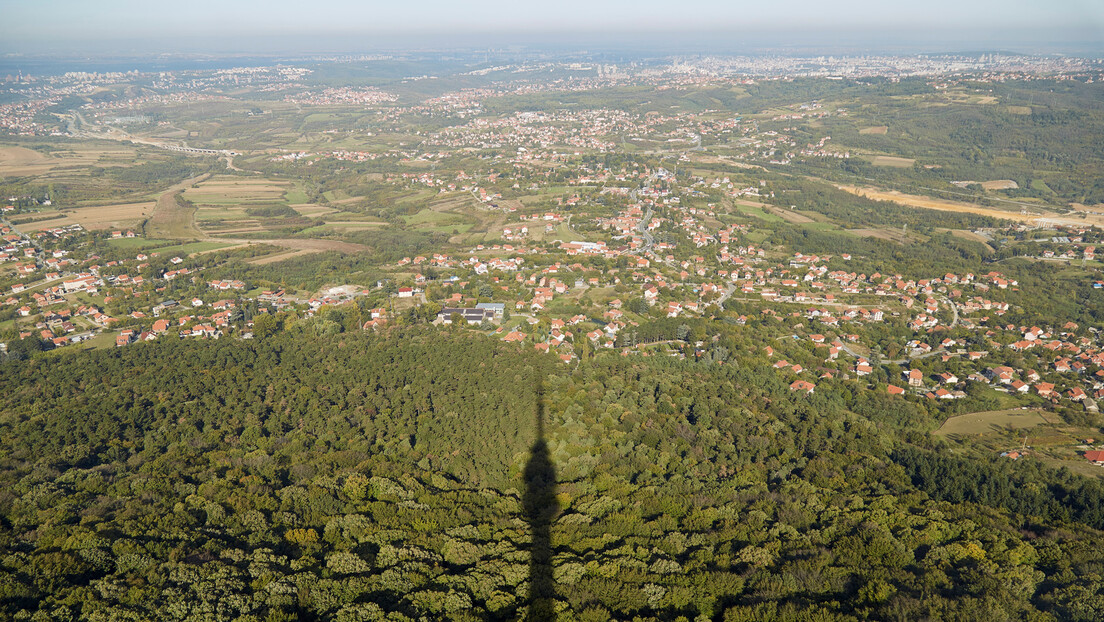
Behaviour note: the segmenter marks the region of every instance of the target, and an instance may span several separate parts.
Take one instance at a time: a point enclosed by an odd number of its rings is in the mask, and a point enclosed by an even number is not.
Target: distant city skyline
[[[731,2],[723,0],[685,0],[673,3],[654,0],[565,0],[540,6],[507,0],[410,0],[403,2],[252,0],[235,1],[195,0],[185,3],[168,4],[129,0],[57,0],[38,2],[0,0],[0,54],[198,51],[206,48],[218,52],[352,52],[398,45],[447,46],[550,44],[609,46],[620,44],[692,49],[695,42],[707,47],[865,47],[910,48],[919,51],[952,51],[1003,48],[1012,51],[1045,51],[1046,46],[1071,45],[1089,51],[1104,52],[1104,2],[1093,0],[990,0],[968,1],[936,0],[907,6],[867,0],[793,0],[780,4]]]

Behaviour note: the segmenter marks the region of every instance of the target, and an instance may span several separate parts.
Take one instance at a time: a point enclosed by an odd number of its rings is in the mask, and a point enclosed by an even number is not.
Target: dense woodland
[[[932,420],[913,403],[827,385],[813,395],[799,396],[749,352],[727,352],[725,362],[598,358],[567,368],[545,355],[478,336],[412,328],[379,335],[319,335],[313,321],[298,321],[251,341],[171,341],[5,364],[0,376],[0,610],[7,619],[216,620],[517,619],[528,612],[565,620],[648,619],[726,620],[969,619],[1099,620],[1104,613],[1103,487],[1097,482],[1023,463],[996,464],[983,457],[949,456],[923,432]]]

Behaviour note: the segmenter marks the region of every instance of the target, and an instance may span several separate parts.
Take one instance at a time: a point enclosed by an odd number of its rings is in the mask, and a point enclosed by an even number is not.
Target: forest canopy
[[[305,321],[263,338],[206,343],[172,340],[5,365],[0,382],[0,542],[3,551],[0,608],[12,619],[354,620],[435,618],[505,620],[525,615],[535,571],[531,498],[545,499],[551,521],[547,560],[553,603],[564,619],[707,619],[1014,618],[1096,620],[1104,611],[1100,579],[1101,486],[1025,466],[938,457],[943,450],[916,436],[891,433],[917,412],[828,389],[797,397],[769,368],[738,352],[726,364],[603,358],[568,369],[546,355],[475,335],[412,328],[380,335],[319,335]],[[550,493],[533,497],[531,451],[539,442],[549,461]],[[1032,497],[1045,480],[1066,493],[1040,505]]]

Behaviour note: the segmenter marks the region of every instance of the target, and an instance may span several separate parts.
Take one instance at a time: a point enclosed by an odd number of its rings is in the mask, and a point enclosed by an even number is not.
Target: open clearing
[[[911,167],[915,164],[915,159],[892,156],[884,156],[880,155],[871,157],[871,163],[876,166],[883,166],[897,168],[906,168]]]
[[[1032,114],[1032,108],[1028,106],[1008,106],[1008,111],[1010,114],[1023,115],[1028,115]]]
[[[1045,418],[1043,411],[1033,410],[1010,409],[1010,410],[980,412],[961,415],[949,418],[940,428],[932,433],[938,436],[945,436],[978,435],[1003,432],[1010,428],[1015,429],[1029,429],[1043,424],[1052,423]]]
[[[864,128],[859,131],[860,134],[867,134],[882,135],[887,134],[888,130],[888,126],[873,126]]]
[[[1038,458],[1052,468],[1066,468],[1079,475],[1104,479],[1104,467],[1094,465],[1079,455],[1066,456],[1062,458],[1050,456],[1042,455]]]

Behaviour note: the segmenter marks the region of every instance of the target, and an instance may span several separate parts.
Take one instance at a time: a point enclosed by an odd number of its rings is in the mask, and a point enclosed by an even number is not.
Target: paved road
[[[953,317],[952,322],[949,328],[953,329],[958,325],[959,321],[959,315],[956,304],[948,298],[944,296],[943,301],[951,308]]]
[[[723,305],[726,300],[732,296],[736,289],[736,285],[731,282],[722,295],[715,300],[713,304],[717,304],[723,308]]]

